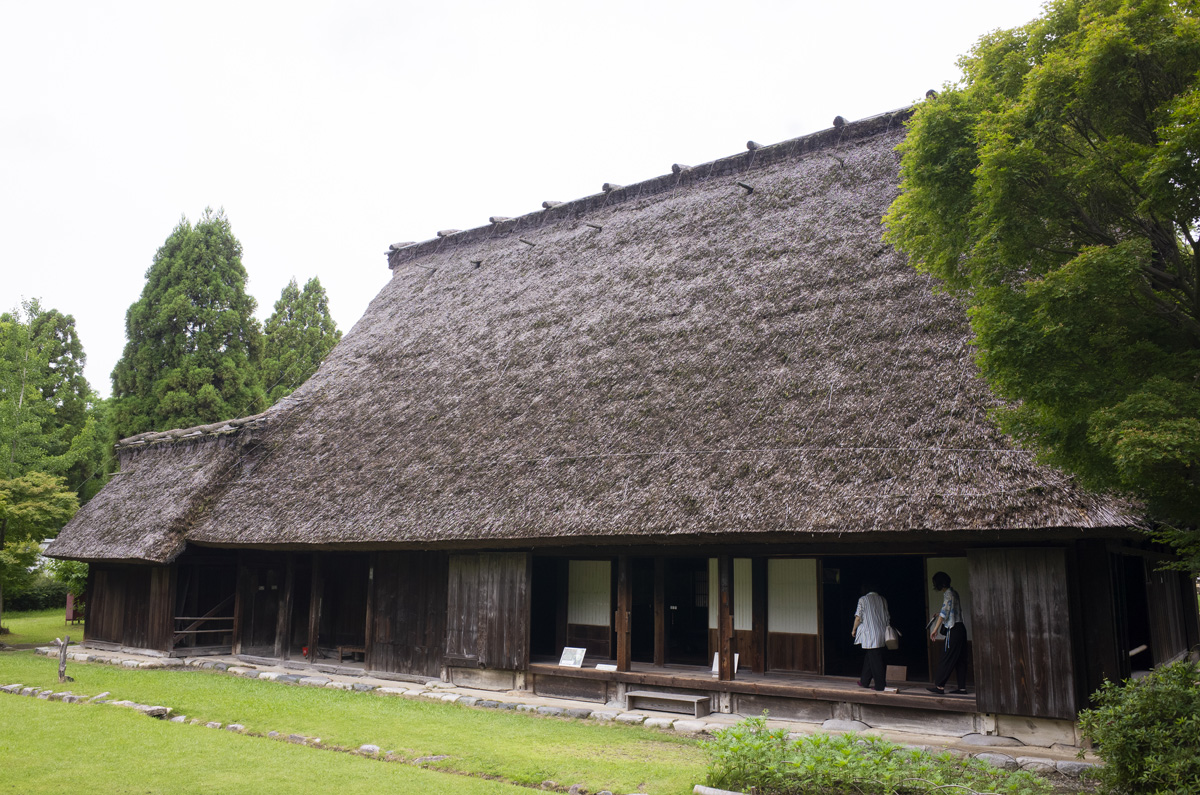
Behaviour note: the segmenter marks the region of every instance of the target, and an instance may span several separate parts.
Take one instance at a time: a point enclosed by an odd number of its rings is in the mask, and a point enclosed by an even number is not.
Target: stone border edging
[[[149,660],[125,659],[76,650],[67,652],[67,659],[74,662],[107,664],[132,669],[190,668],[219,671],[229,675],[296,685],[410,698],[423,698],[475,708],[509,710],[542,716],[627,724],[691,734],[712,734],[728,725],[695,719],[672,719],[616,709],[567,708],[453,693],[457,686],[430,677],[423,686],[416,683],[392,687],[360,682],[339,681],[327,676],[306,676],[275,671],[260,671],[252,664],[235,665],[204,658],[157,658]],[[961,738],[968,745],[986,745],[989,749],[974,753],[960,749],[898,743],[904,747],[931,753],[949,753],[959,757],[979,759],[1003,770],[1026,770],[1040,774],[1057,773],[1074,779],[1101,765],[1095,762],[1078,760],[1056,760],[1044,757],[1008,754],[994,750],[998,747],[1025,745],[1012,738],[966,735]],[[126,701],[109,701],[103,698],[107,693],[89,699],[66,692],[59,693],[14,685],[0,687],[0,691],[71,703],[106,703],[134,708],[149,715],[180,723],[186,722],[186,716],[173,716],[168,707],[141,705]],[[830,719],[821,724],[823,729],[836,732],[863,731],[872,727],[859,722]],[[320,738],[304,738],[299,735],[287,735],[287,741],[319,746]],[[45,656],[58,656],[58,648],[38,647],[34,653]],[[379,746],[368,744],[358,749],[335,749],[356,753]],[[246,727],[230,723],[225,729],[244,732]],[[792,731],[788,739],[797,739],[807,735]],[[221,723],[210,723],[206,726],[221,729]],[[283,737],[277,732],[268,732],[267,736]],[[363,755],[380,756],[376,750]]]

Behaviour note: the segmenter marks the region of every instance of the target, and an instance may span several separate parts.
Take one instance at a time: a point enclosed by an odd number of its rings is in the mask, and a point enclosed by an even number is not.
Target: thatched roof
[[[273,413],[257,452],[229,470],[220,494],[187,528],[188,540],[215,545],[403,545],[553,543],[653,543],[702,539],[761,540],[859,533],[996,533],[1003,530],[1117,528],[1137,522],[1135,509],[1120,500],[1085,492],[1064,475],[1036,464],[987,420],[995,401],[975,373],[963,309],[881,242],[881,217],[896,193],[903,111],[850,124],[564,204],[389,251],[394,276],[313,377]],[[96,509],[67,529],[111,525],[112,518]]]
[[[165,562],[180,554],[186,543],[186,531],[217,495],[220,489],[239,468],[239,460],[254,437],[267,423],[266,414],[178,431],[141,434],[121,441],[118,446],[118,472],[102,490],[85,504],[49,548],[48,555],[67,558]]]

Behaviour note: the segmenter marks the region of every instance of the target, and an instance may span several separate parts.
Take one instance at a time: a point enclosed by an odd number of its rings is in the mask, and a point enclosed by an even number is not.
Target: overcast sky
[[[194,221],[207,206],[224,208],[244,249],[243,262],[264,320],[289,279],[321,278],[340,329],[349,330],[390,275],[383,254],[390,242],[431,239],[438,229],[482,226],[490,215],[520,216],[547,199],[566,201],[598,192],[604,181],[628,184],[666,173],[674,161],[693,165],[743,151],[747,139],[771,143],[826,128],[838,114],[851,120],[904,106],[959,76],[956,60],[986,31],[1023,24],[1041,13],[1038,1],[864,0],[842,4],[775,0],[635,2],[381,2],[36,2],[0,1],[0,310],[32,297],[75,317],[88,358],[87,377],[102,396],[111,393],[110,373],[124,346],[124,314],[143,289],[145,270],[182,215]]]

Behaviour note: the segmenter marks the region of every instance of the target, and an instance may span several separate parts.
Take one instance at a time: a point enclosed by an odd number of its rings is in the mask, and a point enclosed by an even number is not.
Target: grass
[[[69,635],[79,639],[83,637],[83,625],[69,625],[65,619],[65,612],[63,608],[53,608],[48,610],[30,611],[4,611],[3,616],[3,625],[10,633],[0,635],[0,642],[10,645],[43,645],[51,643],[57,638]]]
[[[697,741],[648,729],[471,708],[437,702],[287,685],[199,670],[128,670],[105,665],[68,663],[72,692],[91,695],[109,690],[113,698],[169,706],[193,719],[244,724],[249,732],[264,735],[271,730],[322,738],[323,745],[354,749],[369,742],[409,760],[442,754],[448,758],[427,765],[426,774],[441,776],[441,782],[386,783],[384,778],[358,789],[337,779],[339,792],[365,792],[404,786],[396,791],[459,791],[468,781],[457,775],[448,786],[437,770],[493,779],[533,787],[549,779],[563,786],[581,783],[591,791],[685,793],[704,778],[704,758]],[[0,759],[46,759],[47,749],[70,748],[77,782],[103,773],[107,787],[118,783],[118,771],[101,760],[132,755],[139,769],[168,770],[195,763],[198,777],[209,767],[228,769],[219,788],[200,778],[162,785],[138,779],[138,792],[185,791],[194,784],[210,792],[244,790],[250,781],[257,792],[261,771],[293,766],[293,754],[316,764],[366,765],[366,776],[396,776],[389,768],[420,772],[408,765],[390,764],[267,740],[162,722],[101,705],[69,705],[0,694]],[[56,661],[25,652],[0,653],[0,683],[58,688]],[[13,702],[38,711],[36,720],[53,724],[60,709],[77,729],[68,743],[62,738],[30,744],[21,728],[32,721],[14,719]],[[133,720],[130,737],[111,728],[113,720]],[[5,753],[8,743],[19,743],[26,752]],[[41,769],[19,765],[27,777]],[[65,755],[53,754],[55,765]],[[318,776],[308,782],[330,779]]]

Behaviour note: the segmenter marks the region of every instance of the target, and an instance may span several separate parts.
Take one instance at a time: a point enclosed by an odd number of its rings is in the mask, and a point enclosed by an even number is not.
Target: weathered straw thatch
[[[940,533],[1125,527],[1137,521],[1132,505],[1086,492],[1060,473],[1035,465],[986,419],[995,402],[975,373],[963,310],[881,242],[881,216],[895,195],[904,111],[861,121],[496,223],[390,251],[394,277],[313,378],[271,416],[262,447],[229,470],[231,481],[186,532],[192,542],[221,545],[502,546],[521,542],[634,543],[803,539],[826,534]],[[107,526],[127,495],[109,498],[83,522]]]
[[[143,434],[123,440],[118,446],[119,472],[94,498],[84,505],[47,551],[51,556],[64,558],[167,562],[179,554],[185,546],[187,529],[214,498],[238,464],[243,445],[252,440],[252,430],[266,426],[265,414],[248,418],[177,431]]]

